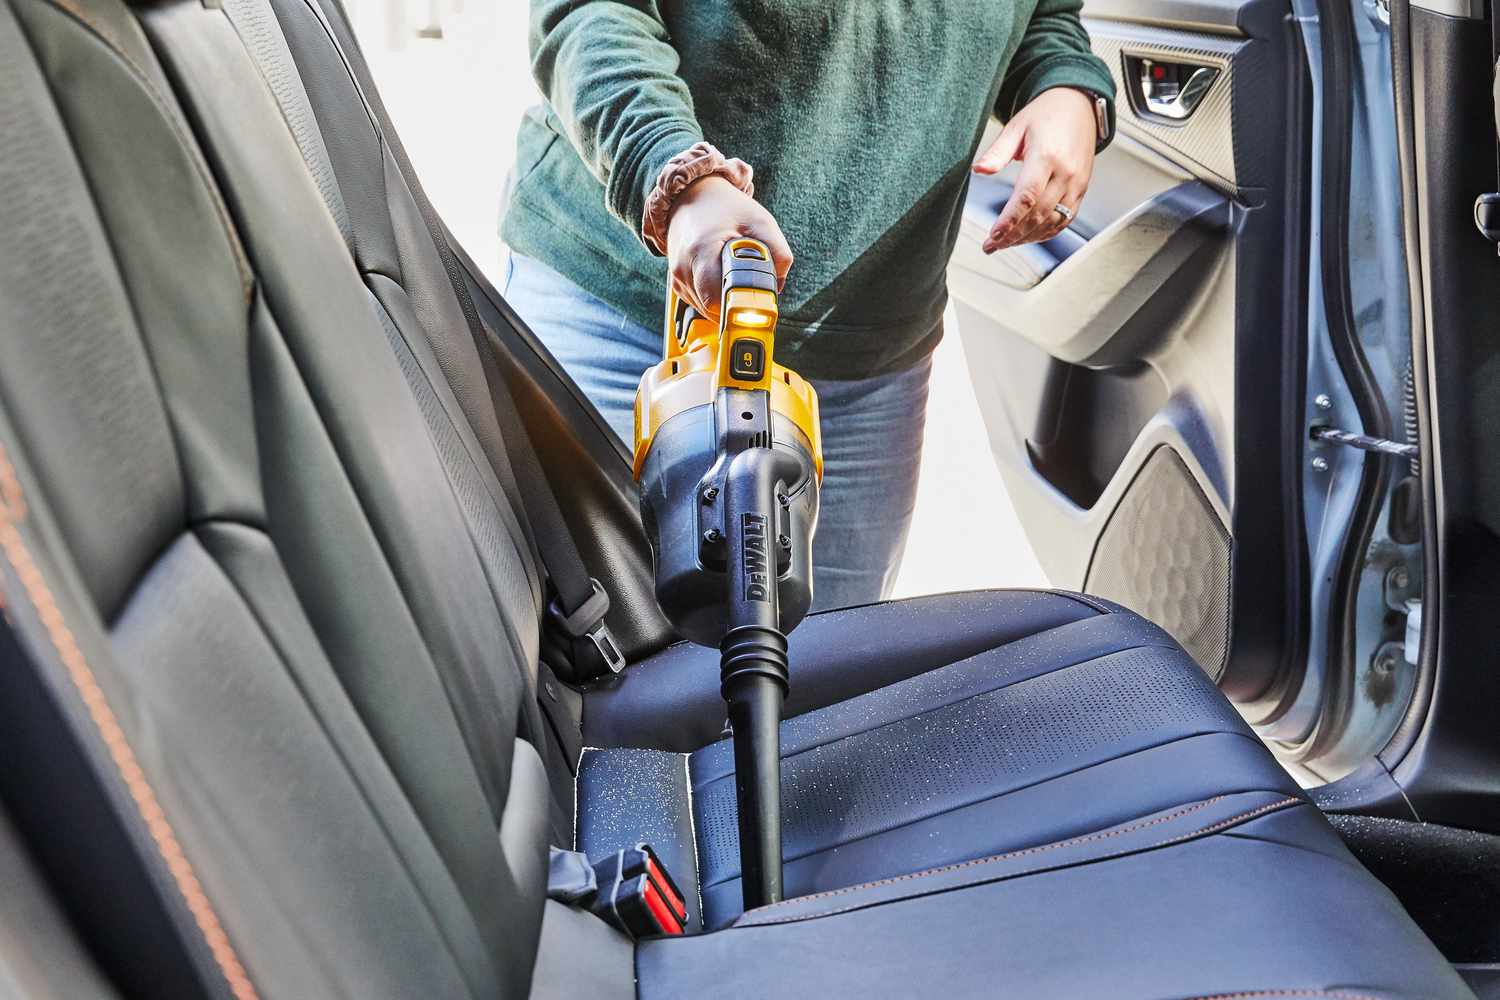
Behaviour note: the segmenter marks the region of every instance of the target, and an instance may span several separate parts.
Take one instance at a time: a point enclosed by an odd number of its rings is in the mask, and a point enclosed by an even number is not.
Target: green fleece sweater
[[[662,321],[667,267],[639,239],[643,204],[666,160],[702,138],[754,166],[756,196],[780,223],[796,258],[783,293],[776,359],[813,378],[864,378],[909,367],[937,346],[946,296],[945,267],[958,233],[969,165],[990,114],[1005,118],[1048,87],[1075,86],[1113,98],[1108,68],[1092,54],[1078,15],[1082,0],[532,0],[531,47],[534,74],[548,102],[530,111],[519,131],[514,181],[501,236],[516,251],[537,258],[638,323],[655,329]]]

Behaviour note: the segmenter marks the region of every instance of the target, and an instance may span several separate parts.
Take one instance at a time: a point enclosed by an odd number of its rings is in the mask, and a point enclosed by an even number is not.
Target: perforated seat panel
[[[788,894],[799,895],[1066,838],[1080,831],[1219,792],[1261,789],[1296,795],[1296,786],[1266,755],[1246,726],[1185,654],[1157,628],[1128,612],[1084,608],[1084,617],[795,717],[783,724],[784,851]],[[722,927],[740,914],[738,839],[731,742],[723,739],[691,754],[610,749],[586,751],[578,805],[578,843],[591,853],[619,849],[633,826],[664,807],[691,817],[672,826],[696,831],[693,857],[673,837],[674,852],[699,876],[706,924]],[[961,629],[972,598],[964,595],[923,601],[926,630]],[[1053,812],[1037,813],[1041,802],[1067,803]],[[824,628],[837,627],[838,612],[819,621]],[[1182,765],[1193,760],[1214,765],[1207,771]],[[868,624],[876,609],[857,614]],[[909,627],[909,613],[893,616]]]

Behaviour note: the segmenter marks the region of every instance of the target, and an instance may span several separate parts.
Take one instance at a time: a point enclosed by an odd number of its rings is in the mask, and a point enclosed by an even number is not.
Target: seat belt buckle
[[[590,578],[592,593],[571,615],[565,612],[559,599],[554,598],[548,608],[549,617],[558,628],[573,641],[573,651],[576,659],[580,650],[591,651],[611,674],[619,674],[627,664],[615,638],[604,619],[610,607],[610,601],[607,593],[597,579]]]
[[[680,892],[649,845],[641,843],[594,862],[597,890],[588,908],[635,939],[651,936],[680,935],[686,931],[687,910]]]
[[[549,897],[590,911],[633,939],[657,936],[685,934],[688,914],[681,892],[649,845],[641,843],[590,862],[580,853],[553,849],[549,875]]]

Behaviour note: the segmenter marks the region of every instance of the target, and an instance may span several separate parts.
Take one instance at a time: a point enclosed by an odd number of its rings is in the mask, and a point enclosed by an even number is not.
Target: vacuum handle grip
[[[768,246],[752,237],[737,237],[727,241],[721,251],[721,326],[726,308],[728,292],[736,288],[757,288],[776,293],[777,279]],[[686,354],[693,335],[692,325],[708,320],[698,314],[669,281],[666,307],[663,355],[667,360]]]
[[[686,352],[688,340],[688,313],[692,308],[669,282],[666,310],[663,358],[670,359],[681,356]]]
[[[722,291],[726,294],[731,288],[757,288],[775,293],[778,289],[777,277],[767,244],[751,237],[737,237],[726,242],[721,252],[721,279]]]

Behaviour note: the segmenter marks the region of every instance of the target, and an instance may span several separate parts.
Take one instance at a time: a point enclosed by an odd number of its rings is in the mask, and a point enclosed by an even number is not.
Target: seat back
[[[446,263],[429,228],[430,206],[423,208],[382,122],[377,93],[365,90],[355,72],[359,55],[339,7],[307,0],[228,0],[224,8],[277,102],[304,160],[369,292],[373,308],[419,404],[485,568],[490,587],[518,642],[516,662],[527,676],[529,690],[536,691],[541,637],[537,624],[545,597],[540,561],[517,479],[526,465],[512,465],[509,449],[527,442],[506,441],[493,394],[506,391],[488,344],[482,357]],[[582,741],[577,707],[556,699],[547,701],[552,726],[531,718],[553,785],[553,842],[571,846],[574,772]]]
[[[407,292],[401,248],[420,228],[363,243],[330,209],[329,185],[306,170],[295,134],[225,11],[190,0],[151,5],[134,14],[117,0],[7,0],[0,8],[0,330],[0,591],[19,654],[96,771],[100,798],[120,815],[120,833],[205,995],[430,996],[524,993],[535,953],[545,879],[547,776],[529,742],[539,730],[532,693],[540,587],[526,532],[424,329],[423,311],[445,308]],[[138,895],[91,893],[102,873],[60,849],[38,854],[90,941],[125,941],[142,918]],[[17,824],[31,837],[78,822],[77,804],[61,794],[35,802]],[[126,992],[160,992],[163,974],[121,950],[99,960]],[[11,761],[55,755],[58,734],[13,727],[3,738]],[[335,177],[344,205],[359,204],[366,175]]]

